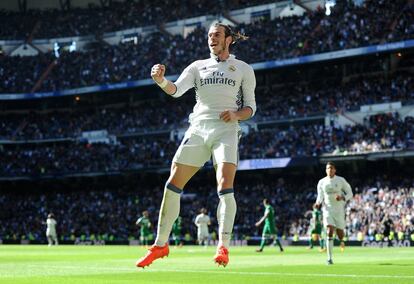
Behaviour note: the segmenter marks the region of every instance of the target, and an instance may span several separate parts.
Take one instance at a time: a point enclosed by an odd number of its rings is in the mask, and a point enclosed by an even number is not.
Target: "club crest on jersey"
[[[228,70],[233,72],[236,71],[236,67],[234,65],[230,65],[228,69],[230,69]]]

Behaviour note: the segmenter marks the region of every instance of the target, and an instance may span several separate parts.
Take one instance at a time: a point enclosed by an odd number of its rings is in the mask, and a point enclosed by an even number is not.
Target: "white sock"
[[[231,234],[233,229],[234,221],[237,209],[236,202],[234,196],[234,191],[231,187],[230,189],[224,189],[219,192],[219,204],[217,210],[217,218],[219,226],[219,240],[218,247],[223,246],[228,248],[230,244]]]
[[[327,252],[328,260],[332,260],[333,244],[333,238],[331,238],[327,237]]]
[[[158,224],[157,231],[157,237],[155,241],[155,246],[164,246],[168,242],[169,236],[171,232],[173,224],[179,215],[180,207],[180,199],[182,190],[170,183],[165,186],[163,198],[159,214]]]

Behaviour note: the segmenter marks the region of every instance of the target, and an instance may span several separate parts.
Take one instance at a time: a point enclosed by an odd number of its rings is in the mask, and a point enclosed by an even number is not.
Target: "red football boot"
[[[227,263],[228,265],[229,259],[229,254],[228,249],[227,249],[223,246],[221,246],[217,248],[216,256],[215,254],[214,259],[214,260],[219,266],[222,265],[225,267],[226,267]]]
[[[136,266],[138,267],[142,267],[143,268],[150,265],[155,260],[159,258],[162,258],[169,255],[169,249],[168,244],[163,245],[162,247],[154,245],[149,248],[147,254],[136,262]]]

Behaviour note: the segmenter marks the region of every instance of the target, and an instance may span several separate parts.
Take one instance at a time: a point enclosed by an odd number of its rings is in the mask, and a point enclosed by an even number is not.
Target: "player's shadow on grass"
[[[381,263],[378,265],[383,266],[414,266],[414,264],[406,264],[390,263]]]

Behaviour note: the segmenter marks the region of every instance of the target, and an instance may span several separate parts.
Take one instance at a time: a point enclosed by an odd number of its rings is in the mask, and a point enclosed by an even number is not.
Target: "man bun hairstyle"
[[[229,36],[233,37],[232,38],[232,43],[230,44],[234,44],[237,42],[247,40],[249,37],[239,32],[235,32],[231,27],[232,26],[219,22],[215,22],[209,27],[223,27],[225,31],[225,38],[227,38]]]

